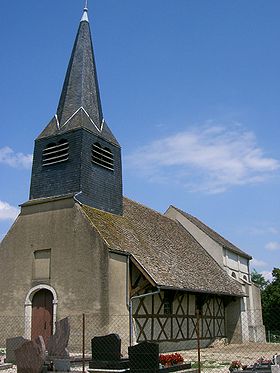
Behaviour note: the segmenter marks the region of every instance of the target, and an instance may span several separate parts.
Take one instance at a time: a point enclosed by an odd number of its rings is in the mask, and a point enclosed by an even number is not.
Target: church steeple
[[[121,150],[119,144],[107,125],[103,116],[95,62],[86,2],[81,19],[68,66],[56,114],[38,137],[35,142],[30,193],[30,199],[42,198],[63,195],[71,193],[78,194],[78,198],[81,202],[100,209],[118,214],[122,214],[122,186],[121,163]]]
[[[90,29],[87,14],[87,10],[85,7],[84,11],[74,45],[71,57],[67,71],[62,91],[57,110],[57,118],[59,127],[67,126],[67,127],[71,126],[71,117],[80,110],[83,110],[90,120],[92,125],[101,132],[103,124],[103,117],[100,97],[93,51]]]
[[[109,141],[118,144],[118,143],[108,127],[103,116],[96,67],[89,23],[87,3],[86,3],[75,40],[71,56],[65,78],[59,102],[55,116],[39,136],[39,138],[45,137],[59,133],[67,132],[72,129],[80,127],[85,128],[97,134],[101,135]]]

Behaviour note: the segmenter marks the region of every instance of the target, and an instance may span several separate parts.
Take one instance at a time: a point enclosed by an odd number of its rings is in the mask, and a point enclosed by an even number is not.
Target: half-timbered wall
[[[217,296],[212,296],[207,299],[204,304],[202,308],[200,328],[200,339],[209,339],[214,340],[212,339],[218,338],[225,337],[225,310],[224,303],[222,298]]]
[[[166,294],[162,290],[160,293],[135,300],[133,310],[135,326],[136,336],[138,342],[146,340],[162,342],[164,341],[175,342],[191,340],[196,340],[197,336],[196,325],[197,321],[196,306],[196,295],[187,293],[174,293],[174,297],[171,308],[166,307]],[[211,340],[225,336],[225,316],[223,300],[217,296],[213,296],[205,301],[199,316],[199,334],[201,340]]]

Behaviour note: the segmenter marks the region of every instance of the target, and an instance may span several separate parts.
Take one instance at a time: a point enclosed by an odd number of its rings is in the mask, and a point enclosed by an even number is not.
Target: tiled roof
[[[153,210],[128,199],[124,197],[124,216],[118,216],[86,206],[81,206],[84,213],[106,242],[110,249],[130,253],[138,262],[159,287],[165,287],[195,292],[211,293],[240,296],[244,295],[240,285],[225,272],[216,262],[183,227],[177,222]]]
[[[175,209],[188,219],[190,221],[194,224],[206,234],[210,237],[215,241],[225,248],[226,248],[234,252],[239,255],[240,255],[249,259],[253,258],[248,254],[241,250],[236,246],[227,240],[215,231],[195,217],[181,210],[174,206],[171,206]]]

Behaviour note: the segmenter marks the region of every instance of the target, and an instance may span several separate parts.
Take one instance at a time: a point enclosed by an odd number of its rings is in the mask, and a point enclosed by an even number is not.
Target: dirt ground
[[[223,372],[228,372],[228,369],[231,362],[235,360],[240,360],[243,365],[247,365],[254,364],[258,359],[262,357],[265,359],[272,359],[273,355],[280,354],[280,343],[264,343],[260,344],[254,343],[248,343],[244,344],[219,345],[209,348],[201,349],[201,355],[202,371],[214,373]],[[198,357],[197,350],[181,351],[185,360],[192,361],[193,363],[198,361]]]

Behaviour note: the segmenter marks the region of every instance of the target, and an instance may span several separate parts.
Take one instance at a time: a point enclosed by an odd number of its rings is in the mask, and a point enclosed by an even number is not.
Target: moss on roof
[[[174,288],[196,292],[213,293],[240,296],[244,295],[241,286],[235,280],[231,279],[219,265],[179,223],[153,210],[128,199],[124,197],[124,212],[123,216],[114,215],[88,206],[83,205],[82,209],[91,223],[95,227],[111,249],[130,253],[148,273],[158,286]]]

